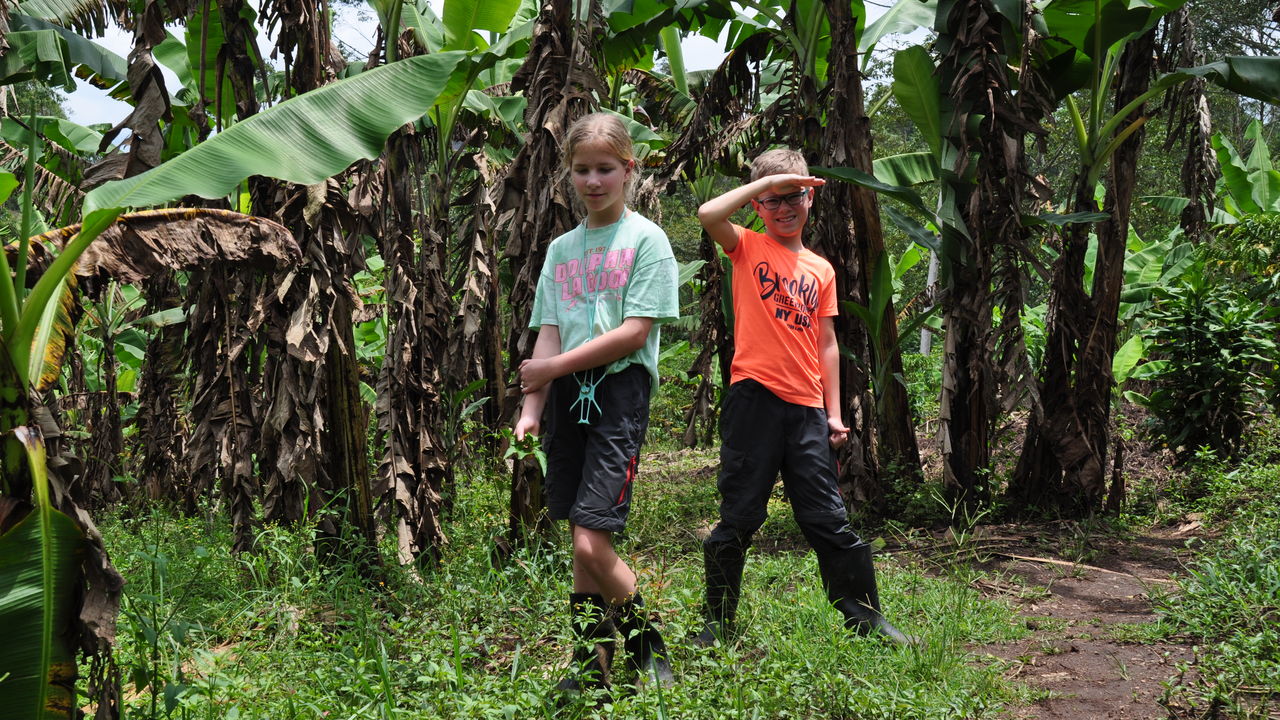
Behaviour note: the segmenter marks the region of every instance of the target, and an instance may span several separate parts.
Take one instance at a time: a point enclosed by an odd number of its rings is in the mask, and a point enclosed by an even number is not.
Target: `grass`
[[[481,477],[465,485],[442,559],[419,576],[392,563],[392,547],[383,548],[388,565],[382,581],[363,581],[351,567],[322,568],[310,550],[310,529],[265,528],[256,555],[231,556],[229,527],[216,513],[186,519],[156,509],[141,517],[110,516],[100,524],[128,584],[118,657],[126,681],[126,718],[537,718],[564,717],[669,718],[989,718],[1025,692],[1003,680],[998,662],[974,663],[965,645],[1010,639],[1027,631],[1010,623],[1008,605],[982,598],[963,581],[931,576],[887,558],[878,559],[882,601],[895,623],[928,642],[924,650],[900,650],[846,633],[818,584],[816,562],[779,499],[747,564],[740,637],[730,645],[696,650],[685,640],[700,624],[702,573],[696,530],[715,515],[714,475],[706,474],[708,453],[675,453],[654,458],[636,490],[631,531],[618,548],[641,573],[647,604],[660,614],[680,681],[668,691],[619,687],[607,704],[600,698],[557,711],[547,692],[568,665],[569,552],[564,538],[521,550],[505,564],[492,562],[493,537],[503,528],[506,497],[499,482]]]

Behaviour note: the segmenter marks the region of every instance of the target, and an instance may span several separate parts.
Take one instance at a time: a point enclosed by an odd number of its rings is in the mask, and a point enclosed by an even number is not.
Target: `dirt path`
[[[1060,527],[1028,528],[989,528],[974,541],[986,549],[982,566],[988,578],[975,583],[984,593],[1011,598],[1032,635],[1014,643],[972,647],[973,653],[1012,663],[1007,676],[1045,692],[1045,698],[1031,706],[1013,708],[1004,716],[1013,719],[1126,719],[1166,718],[1179,713],[1161,704],[1167,683],[1180,674],[1179,665],[1192,661],[1192,649],[1186,645],[1164,643],[1140,644],[1123,640],[1134,635],[1134,626],[1156,621],[1149,595],[1170,583],[1170,575],[1180,568],[1187,537],[1200,529],[1197,522],[1164,533],[1123,539],[1087,537],[1076,540]],[[1086,558],[1080,565],[1068,559],[1072,556]]]

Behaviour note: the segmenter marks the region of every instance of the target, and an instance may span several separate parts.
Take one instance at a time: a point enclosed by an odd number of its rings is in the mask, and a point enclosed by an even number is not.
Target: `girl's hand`
[[[849,428],[843,424],[842,420],[836,419],[828,418],[829,436],[829,440],[833,448],[839,448],[847,441]]]
[[[532,418],[521,416],[515,425],[514,430],[514,434],[517,441],[524,441],[526,434],[533,435],[539,434],[540,428],[540,422],[538,418]]]
[[[531,358],[522,362],[519,369],[520,384],[522,392],[526,394],[536,392],[556,378],[550,359],[535,359]]]

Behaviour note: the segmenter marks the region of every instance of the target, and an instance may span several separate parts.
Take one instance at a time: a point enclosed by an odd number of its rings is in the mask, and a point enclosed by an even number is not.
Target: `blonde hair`
[[[809,175],[808,164],[800,153],[790,148],[776,148],[765,152],[758,156],[752,161],[750,178],[752,182],[766,176],[778,174],[790,174]]]
[[[598,112],[586,115],[580,118],[571,125],[567,133],[564,148],[563,164],[566,168],[571,165],[574,153],[581,144],[598,142],[602,144],[626,165],[635,159],[632,140],[626,127],[618,117],[607,113]]]
[[[638,168],[633,165],[635,159],[633,143],[629,131],[618,116],[602,112],[596,112],[581,117],[571,125],[566,135],[562,163],[562,170],[566,175],[571,167],[574,153],[581,145],[589,143],[598,143],[618,158],[624,166],[632,165],[633,171],[626,187],[628,201],[639,175]]]

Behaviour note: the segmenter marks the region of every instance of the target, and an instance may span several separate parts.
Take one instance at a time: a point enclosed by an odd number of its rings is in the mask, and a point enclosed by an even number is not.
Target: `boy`
[[[694,642],[704,647],[730,635],[739,597],[745,556],[753,534],[766,520],[766,504],[779,469],[799,527],[817,554],[822,582],[829,599],[843,613],[846,627],[862,634],[878,634],[900,645],[910,641],[880,614],[870,548],[848,526],[846,509],[838,490],[832,448],[845,443],[849,430],[842,421],[838,369],[839,355],[832,321],[837,312],[833,269],[828,262],[803,246],[802,237],[815,189],[826,181],[808,175],[808,166],[800,154],[787,148],[764,152],[751,165],[751,182],[704,203],[698,210],[700,223],[732,260],[735,352],[721,419],[720,521],[703,544],[707,584],[704,628]],[[749,200],[767,229],[763,235],[729,223],[729,217]]]

